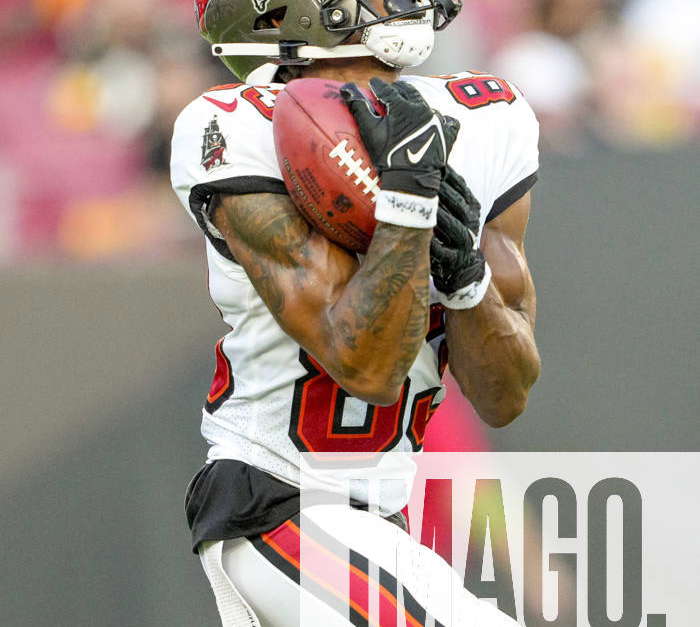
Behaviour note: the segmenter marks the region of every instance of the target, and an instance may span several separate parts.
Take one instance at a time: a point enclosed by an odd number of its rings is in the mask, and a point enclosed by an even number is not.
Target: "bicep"
[[[486,224],[482,237],[481,247],[492,271],[493,281],[508,308],[521,312],[528,317],[530,323],[534,325],[536,302],[534,285],[527,261],[524,243],[526,228],[528,223],[531,205],[531,194],[527,193],[497,217]]]
[[[215,225],[222,233],[234,257],[243,267],[258,293],[282,328],[306,349],[322,360],[328,331],[325,324],[325,315],[358,267],[356,258],[315,231],[298,212],[288,196],[280,194],[221,195],[216,203],[212,218]]]

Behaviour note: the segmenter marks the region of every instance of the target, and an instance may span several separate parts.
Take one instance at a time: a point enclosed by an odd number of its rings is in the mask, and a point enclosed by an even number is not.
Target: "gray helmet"
[[[374,10],[369,0],[195,0],[195,10],[200,32],[211,44],[268,44],[267,48],[237,47],[255,51],[265,49],[264,57],[247,51],[230,55],[218,54],[230,70],[243,81],[255,69],[266,63],[273,62],[282,65],[307,64],[313,59],[299,55],[299,49],[306,50],[311,46],[330,50],[341,44],[355,32],[373,25],[411,16],[425,15],[428,10],[434,10],[434,30],[441,30],[454,19],[461,9],[461,0],[383,0],[387,15],[381,16]],[[268,54],[269,44],[274,46],[274,54]],[[341,56],[361,56],[352,53]],[[273,21],[280,24],[275,28]]]

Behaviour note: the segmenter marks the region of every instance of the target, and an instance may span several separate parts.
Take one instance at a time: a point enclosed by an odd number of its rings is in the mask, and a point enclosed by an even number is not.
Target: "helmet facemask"
[[[316,59],[373,56],[388,65],[400,68],[418,65],[427,59],[433,47],[435,30],[443,30],[461,10],[461,0],[383,0],[387,15],[378,14],[369,0],[196,0],[197,16],[202,35],[212,43],[212,52],[244,81],[250,71],[267,63],[282,65],[307,65]],[[346,43],[356,32],[361,32],[361,43]]]
[[[434,3],[429,0],[385,0],[384,4],[388,15],[379,15],[366,0],[357,0],[362,7],[360,13],[360,24],[354,29],[362,29],[362,43],[372,52],[373,56],[391,67],[400,68],[414,67],[423,63],[430,55],[434,47],[435,32],[434,27]]]
[[[350,32],[380,24],[409,18],[420,19],[431,18],[432,28],[436,31],[443,30],[458,14],[461,9],[461,0],[384,0],[385,15],[379,14],[369,0],[355,0],[360,7],[360,20],[350,26],[348,16],[344,16],[344,20],[337,19],[338,14],[335,6],[336,0],[324,0],[322,4],[322,14],[324,23],[330,32]]]

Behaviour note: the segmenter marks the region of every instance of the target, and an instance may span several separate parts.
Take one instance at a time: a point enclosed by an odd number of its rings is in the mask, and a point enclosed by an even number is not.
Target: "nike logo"
[[[407,153],[408,159],[411,163],[415,165],[419,163],[425,155],[432,143],[435,137],[435,131],[433,133],[423,146],[415,153],[408,149],[407,148]]]
[[[233,102],[229,104],[215,99],[207,96],[203,96],[204,99],[228,113],[232,113],[236,110],[238,103],[237,99],[234,98]]]

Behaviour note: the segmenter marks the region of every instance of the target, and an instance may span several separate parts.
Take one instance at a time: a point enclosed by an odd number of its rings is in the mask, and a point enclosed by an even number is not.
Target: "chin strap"
[[[213,56],[261,56],[279,60],[281,65],[294,64],[303,64],[306,59],[321,59],[340,58],[363,57],[374,56],[373,52],[363,44],[340,45],[330,48],[306,45],[302,42],[281,42],[279,44],[245,43],[212,44],[211,48]]]
[[[281,65],[306,65],[317,59],[352,58],[373,56],[389,66],[399,68],[414,67],[424,62],[433,51],[435,34],[431,19],[404,20],[388,23],[375,24],[364,28],[360,44],[343,44],[331,47],[322,47],[310,45],[303,41],[280,41],[276,43],[221,43],[211,45],[213,56],[244,56],[267,57]]]

